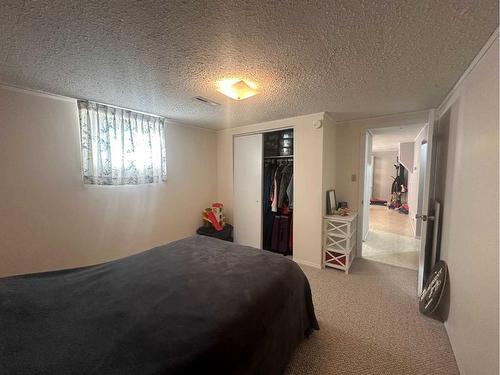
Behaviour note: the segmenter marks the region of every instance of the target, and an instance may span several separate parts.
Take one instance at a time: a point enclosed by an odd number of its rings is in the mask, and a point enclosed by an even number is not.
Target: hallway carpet
[[[397,211],[391,210],[384,206],[377,206],[371,205],[369,208],[369,231],[366,239],[363,243],[363,257],[371,260],[405,268],[409,268],[414,270],[418,270],[420,240],[414,237],[413,232],[408,215],[401,214]]]
[[[333,269],[320,270],[301,265],[311,284],[316,313],[321,331],[316,331],[299,346],[289,364],[286,374],[307,374],[410,375],[415,374],[430,375],[459,374],[451,347],[443,324],[422,315],[418,311],[418,301],[416,295],[416,285],[417,273],[412,270],[396,267],[363,259],[356,259],[348,275]]]
[[[395,210],[388,209],[386,206],[369,205],[369,229],[392,233],[406,236],[415,237],[411,226],[409,215],[402,214]]]
[[[407,236],[376,230],[370,230],[366,240],[363,244],[363,258],[395,266],[418,270],[420,240]]]

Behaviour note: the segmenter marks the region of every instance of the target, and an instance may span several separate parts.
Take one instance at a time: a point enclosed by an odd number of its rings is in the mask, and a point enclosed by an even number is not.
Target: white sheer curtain
[[[116,185],[130,185],[160,182],[166,180],[165,118],[164,118],[122,109],[93,102],[79,100],[78,104],[80,123],[80,132],[83,178],[85,184]]]

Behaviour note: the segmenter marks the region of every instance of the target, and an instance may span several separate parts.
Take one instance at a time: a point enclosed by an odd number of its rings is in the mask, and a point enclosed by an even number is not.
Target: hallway
[[[416,270],[418,269],[418,260],[420,241],[414,237],[410,222],[408,215],[401,214],[384,206],[371,205],[369,209],[370,216],[369,223],[369,231],[366,239],[363,243],[363,257],[370,260],[401,267]]]

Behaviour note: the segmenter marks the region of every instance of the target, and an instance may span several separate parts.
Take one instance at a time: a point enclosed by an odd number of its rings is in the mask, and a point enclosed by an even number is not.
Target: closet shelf
[[[293,155],[284,155],[282,156],[265,156],[264,159],[278,159],[289,158],[293,158]]]

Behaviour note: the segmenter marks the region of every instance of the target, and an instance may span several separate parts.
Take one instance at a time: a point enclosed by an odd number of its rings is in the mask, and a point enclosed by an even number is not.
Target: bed
[[[294,349],[313,329],[319,329],[314,312],[308,279],[294,262],[280,255],[203,236],[193,236],[122,259],[98,265],[74,269],[9,277],[0,280],[0,374],[184,374],[188,373],[241,374],[282,374]]]

